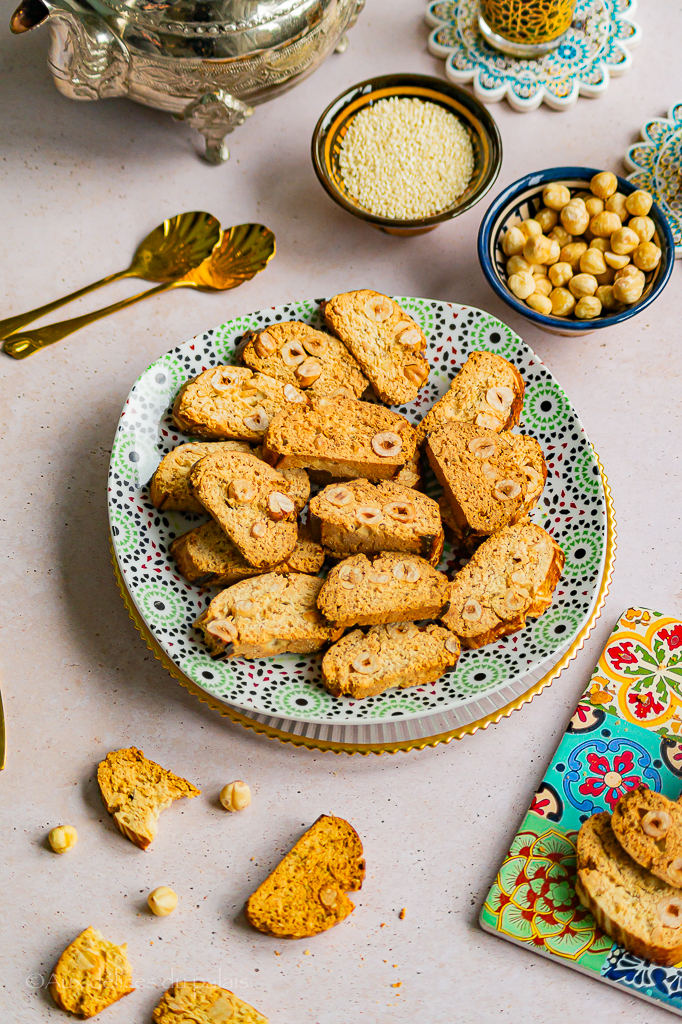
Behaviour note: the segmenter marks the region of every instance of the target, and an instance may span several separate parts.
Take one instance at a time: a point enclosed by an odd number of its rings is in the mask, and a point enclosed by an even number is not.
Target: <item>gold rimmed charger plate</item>
[[[294,730],[304,727],[306,723],[288,721],[292,730],[273,727],[265,721],[268,716],[258,714],[250,715],[210,695],[182,672],[161,648],[146,625],[131,598],[121,574],[110,537],[112,562],[119,589],[131,619],[150,650],[171,675],[199,699],[232,721],[261,735],[297,746],[336,753],[359,754],[392,754],[433,747],[474,733],[498,722],[531,701],[557,678],[583,647],[603,609],[611,582],[616,553],[616,522],[610,486],[599,457],[595,452],[605,496],[607,528],[605,554],[599,590],[591,613],[570,645],[553,667],[512,700],[486,715],[451,730],[388,742],[352,743],[342,739],[328,739],[313,735],[302,735]],[[341,724],[333,728],[341,733],[350,731],[355,727]],[[416,721],[426,722],[438,716],[432,715]]]

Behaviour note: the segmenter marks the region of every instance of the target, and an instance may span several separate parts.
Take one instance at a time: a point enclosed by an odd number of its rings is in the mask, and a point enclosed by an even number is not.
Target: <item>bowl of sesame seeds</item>
[[[312,137],[312,161],[319,180],[332,199],[344,209],[382,231],[397,235],[421,234],[465,212],[483,198],[495,182],[502,164],[502,145],[497,125],[486,108],[472,95],[454,85],[429,76],[414,74],[395,74],[370,79],[354,85],[330,103],[318,121]]]

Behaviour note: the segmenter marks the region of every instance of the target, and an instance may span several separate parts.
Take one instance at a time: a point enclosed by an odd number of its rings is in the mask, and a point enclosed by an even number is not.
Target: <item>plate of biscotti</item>
[[[539,358],[505,324],[476,308],[427,299],[393,298],[365,288],[322,300],[294,302],[239,317],[178,346],[158,359],[135,382],[123,408],[112,448],[108,491],[111,535],[119,577],[155,649],[212,701],[267,727],[324,742],[391,749],[475,730],[526,701],[575,654],[602,607],[613,563],[613,526],[608,485],[575,408]]]

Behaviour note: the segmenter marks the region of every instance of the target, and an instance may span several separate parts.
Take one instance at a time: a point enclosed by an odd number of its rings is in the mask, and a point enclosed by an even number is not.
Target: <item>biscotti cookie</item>
[[[395,482],[414,489],[421,489],[422,479],[422,469],[420,455],[417,451],[412,459],[400,468],[393,478]]]
[[[461,558],[469,558],[485,539],[487,535],[475,533],[469,529],[460,527],[456,519],[446,495],[444,494],[438,499],[438,504],[445,535],[451,545],[454,554]]]
[[[51,995],[58,1007],[83,1019],[90,1018],[134,990],[132,983],[132,969],[126,954],[127,945],[117,946],[105,939],[98,929],[88,927],[63,951],[54,969],[49,986]]]
[[[453,380],[448,391],[430,410],[417,427],[418,441],[420,445],[433,430],[451,420],[470,423],[496,431],[509,430],[518,423],[522,409],[525,386],[519,371],[512,364],[502,357],[486,351],[476,351],[471,353],[461,370]]]
[[[428,379],[430,367],[424,355],[428,341],[417,324],[393,299],[372,290],[360,290],[334,296],[321,306],[326,323],[343,342],[355,358],[381,401],[392,406],[412,401]]]
[[[362,554],[348,558],[331,569],[318,597],[318,607],[327,620],[335,626],[341,627],[410,621],[440,617],[447,603],[449,583],[446,576],[436,570],[426,561],[416,555],[386,552],[371,559]]]
[[[241,354],[244,363],[253,370],[261,372],[309,393],[322,396],[339,394],[344,397],[359,398],[368,386],[368,382],[351,353],[339,339],[317,330],[299,321],[274,324],[249,334]]]
[[[677,802],[641,784],[637,789],[623,796],[614,809],[611,822],[613,831],[624,850],[641,866],[647,869],[673,887],[682,888],[682,806]]]
[[[156,835],[159,814],[175,800],[185,797],[193,798],[202,792],[187,781],[146,758],[141,750],[133,747],[112,752],[98,765],[97,778],[104,804],[121,832],[137,846],[145,851]]]
[[[153,505],[159,510],[204,513],[205,509],[193,493],[190,484],[190,472],[194,464],[204,456],[221,450],[251,452],[249,443],[237,441],[224,441],[222,442],[194,442],[180,445],[167,454],[160,463],[152,478],[150,486],[150,497]]]
[[[383,481],[376,486],[363,478],[323,488],[310,502],[311,527],[318,530],[322,546],[334,557],[341,558],[360,553],[373,554],[388,551],[399,551],[419,554],[434,565],[440,560],[444,538],[437,502],[425,495],[391,481]]]
[[[547,470],[541,447],[531,436],[506,432],[499,433],[467,423],[451,422],[436,429],[428,437],[425,448],[430,464],[443,487],[456,523],[464,531],[488,535],[504,527],[519,522],[536,505],[544,486]]]
[[[274,656],[285,652],[310,653],[318,650],[327,643],[339,638],[341,631],[330,626],[317,609],[317,598],[323,582],[320,578],[302,574],[280,575],[272,572],[236,584],[216,596],[194,625],[203,632],[205,642],[214,656],[223,657],[259,658]]]
[[[233,439],[260,443],[270,422],[278,411],[291,409],[306,401],[303,393],[292,385],[283,383],[263,374],[256,374],[244,367],[220,366],[203,372],[182,386],[173,406],[173,419],[177,427],[185,433],[208,439]]]
[[[164,994],[154,1010],[152,1017],[154,1024],[224,1024],[268,1024],[268,1019],[255,1009],[228,990],[207,982],[195,981],[180,981],[172,985]]]
[[[237,547],[248,563],[256,568],[279,564],[293,552],[297,539],[296,507],[289,494],[289,480],[265,463],[250,454],[231,452],[221,452],[203,457],[191,470],[191,483],[193,490],[203,505]]]
[[[404,417],[379,405],[343,398],[312,398],[307,406],[300,405],[275,417],[268,429],[264,444],[264,457],[279,469],[294,467],[329,472],[333,478],[353,479],[361,476],[371,480],[389,479],[406,463],[411,461],[415,455],[416,439],[415,431]]]
[[[391,687],[402,688],[429,684],[440,678],[448,668],[456,665],[460,652],[460,641],[448,630],[433,624],[420,628],[413,622],[400,622],[372,626],[367,633],[357,629],[345,635],[325,653],[322,664],[322,683],[333,696],[345,696],[360,699],[379,694]]]
[[[345,892],[360,891],[365,874],[362,843],[357,833],[347,821],[339,817],[323,815],[309,829],[246,903],[246,916],[250,924],[259,931],[282,938],[299,938],[310,937],[330,928],[349,916],[355,908]]]
[[[682,961],[682,894],[637,864],[621,847],[611,827],[608,813],[602,812],[589,818],[581,827],[577,842],[577,879],[575,890],[581,902],[592,914],[598,926],[617,943],[636,955],[659,964],[670,966]]]
[[[522,523],[502,529],[482,543],[466,566],[458,572],[450,585],[448,610],[442,617],[443,623],[457,635],[465,648],[478,648],[525,627],[526,616],[537,617],[549,607],[564,564],[564,553],[555,541],[540,527],[531,523]]]
[[[300,527],[295,548],[285,561],[272,569],[257,569],[249,564],[217,522],[212,520],[174,539],[170,547],[171,557],[176,561],[179,572],[189,582],[197,586],[228,587],[241,580],[253,577],[267,571],[282,573],[299,572],[314,575],[321,570],[325,556],[321,545],[311,540],[304,528]]]

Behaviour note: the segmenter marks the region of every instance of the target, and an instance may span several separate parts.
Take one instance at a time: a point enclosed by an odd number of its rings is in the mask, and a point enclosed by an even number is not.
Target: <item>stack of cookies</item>
[[[563,567],[563,553],[547,533],[527,518],[542,492],[547,472],[541,448],[533,438],[512,432],[523,406],[524,384],[514,365],[489,352],[473,352],[446,392],[416,426],[389,407],[413,401],[428,378],[427,341],[419,325],[393,299],[368,289],[334,296],[322,306],[327,332],[299,322],[280,323],[247,334],[238,352],[243,366],[220,366],[203,372],[183,386],[172,409],[177,428],[196,438],[164,457],[151,482],[151,499],[158,509],[210,513],[211,520],[172,541],[171,552],[184,578],[199,587],[224,587],[196,622],[213,657],[263,658],[288,652],[313,653],[331,644],[322,661],[323,682],[332,694],[366,698],[387,688],[431,683],[456,664],[461,647],[478,648],[520,628],[548,607]],[[438,570],[446,530],[461,563],[470,559],[453,577]],[[421,492],[422,457],[427,458],[444,491],[439,502]]]
[[[642,785],[620,799],[612,815],[602,812],[591,817],[582,826],[577,841],[577,873],[576,892],[583,905],[590,910],[600,928],[618,943],[636,955],[662,965],[671,966],[682,960],[682,808],[679,803]]]

